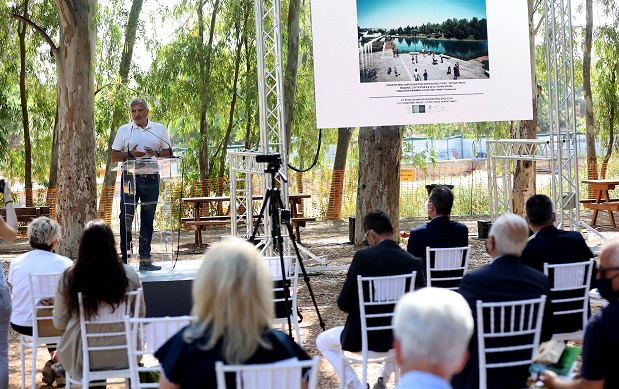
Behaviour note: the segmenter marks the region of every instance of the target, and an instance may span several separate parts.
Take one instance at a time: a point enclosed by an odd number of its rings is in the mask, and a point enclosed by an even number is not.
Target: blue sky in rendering
[[[475,16],[479,19],[486,18],[486,0],[434,0],[430,1],[416,0],[357,0],[357,7],[358,25],[362,28],[393,28],[411,26],[420,26],[425,23],[441,23],[447,19],[471,19]]]

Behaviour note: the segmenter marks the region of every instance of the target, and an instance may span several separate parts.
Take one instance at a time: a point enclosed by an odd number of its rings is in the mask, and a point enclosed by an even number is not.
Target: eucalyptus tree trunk
[[[59,53],[57,60],[58,86],[59,90],[58,111],[59,118],[58,147],[59,162],[58,177],[58,191],[56,217],[63,230],[63,238],[58,248],[61,255],[76,258],[80,234],[86,222],[96,217],[96,179],[95,168],[96,156],[94,110],[94,77],[91,68],[94,61],[96,38],[96,27],[94,18],[97,4],[96,0],[55,0],[60,22],[60,34]]]
[[[230,136],[235,125],[234,120],[235,108],[236,110],[238,84],[240,73],[240,65],[242,57],[243,40],[243,36],[245,33],[245,25],[246,27],[249,12],[245,12],[245,15],[242,26],[240,21],[235,21],[236,29],[236,33],[235,66],[232,89],[231,87],[232,98],[230,104],[230,109],[228,123],[225,135],[221,145],[221,152],[219,164],[219,172],[220,176],[223,176],[225,169],[225,162],[227,158],[226,150],[230,141]]]
[[[333,172],[326,215],[326,219],[337,219],[341,218],[343,191],[343,179],[345,175],[345,170],[347,158],[348,147],[352,136],[353,130],[352,128],[338,128],[338,138],[334,163],[333,168]]]
[[[393,224],[395,233],[399,232],[400,206],[400,173],[402,142],[402,133],[399,126],[383,126],[381,127],[364,127],[360,128],[358,140],[359,144],[359,167],[356,212],[355,235],[355,245],[361,245],[364,233],[363,228],[363,218],[370,211],[376,209],[382,210],[388,214]]]
[[[118,129],[124,122],[123,118],[126,118],[128,109],[125,104],[118,104],[114,103],[112,114],[113,119],[110,125],[106,161],[106,166],[103,181],[101,197],[98,208],[98,217],[104,219],[109,223],[111,218],[111,210],[116,182],[117,173],[114,169],[116,162],[112,162],[111,157],[111,148],[115,138]],[[135,44],[137,28],[143,3],[143,0],[133,0],[131,9],[125,32],[123,51],[119,67],[120,85],[117,90],[122,87],[126,87],[132,58],[133,50]]]
[[[593,5],[592,7],[593,0],[585,0],[586,13],[585,36],[583,55],[583,92],[585,104],[586,147],[587,155],[587,179],[598,179],[597,158],[595,144],[596,137],[595,132],[594,114],[591,83],[591,60],[593,29]],[[591,189],[588,197],[593,198],[595,194]]]
[[[616,105],[617,95],[613,95],[610,97],[614,100],[609,105],[610,108],[608,112],[608,126],[609,130],[608,143],[607,149],[602,165],[600,175],[602,179],[606,178],[608,163],[612,155],[613,151],[615,147],[614,134],[615,116],[617,104]],[[617,90],[616,86],[617,84],[617,74],[619,70],[619,64],[615,63],[612,68],[609,82],[613,85],[612,90]]]
[[[20,71],[19,75],[20,101],[22,117],[22,122],[24,137],[24,169],[26,206],[33,206],[33,201],[32,164],[32,156],[30,132],[28,106],[26,84],[26,52],[25,37],[27,28],[26,24],[20,24],[18,31],[20,54]],[[28,0],[24,0],[23,5],[23,17],[28,19],[28,8],[29,4]]]
[[[212,60],[212,49],[214,37],[216,18],[220,0],[215,0],[211,16],[208,44],[204,48],[204,19],[203,11],[204,1],[198,0],[198,7],[199,39],[201,54],[201,58],[199,66],[200,78],[200,133],[202,141],[202,146],[199,155],[199,164],[200,178],[202,182],[201,189],[203,195],[207,195],[208,188],[203,182],[209,178],[210,171],[209,158],[209,143],[208,130],[206,122],[206,115],[208,106],[207,95],[207,91],[210,80],[210,72]]]
[[[294,110],[294,103],[296,92],[298,67],[299,45],[299,35],[300,31],[299,26],[301,0],[290,0],[288,16],[288,36],[287,57],[284,78],[284,110],[285,124],[286,142],[288,153],[290,150],[290,145],[292,130],[292,126]]]
[[[534,13],[533,0],[528,0],[529,12],[529,36],[530,42],[531,84],[533,116],[532,120],[527,120],[519,121],[510,134],[513,139],[535,139],[537,135],[538,109],[538,90],[536,74],[535,57],[535,28],[533,20]],[[512,212],[524,216],[526,200],[536,192],[536,167],[535,162],[529,161],[516,161],[513,184]]]

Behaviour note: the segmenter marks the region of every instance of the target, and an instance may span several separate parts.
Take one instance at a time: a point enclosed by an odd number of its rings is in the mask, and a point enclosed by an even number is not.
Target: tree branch
[[[50,55],[55,58],[56,54],[57,54],[58,48],[46,32],[40,27],[35,23],[29,19],[20,15],[13,13],[12,12],[11,17],[20,21],[30,26],[42,36],[47,42],[50,46]]]

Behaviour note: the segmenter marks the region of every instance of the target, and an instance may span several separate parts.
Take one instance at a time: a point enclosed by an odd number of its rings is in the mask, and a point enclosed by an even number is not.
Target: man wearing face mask
[[[619,306],[617,302],[619,298],[619,239],[613,239],[605,244],[600,254],[600,264],[597,282],[598,291],[610,304],[593,315],[588,324],[585,334],[583,346],[582,364],[579,376],[571,381],[562,381],[554,372],[546,371],[540,378],[547,389],[612,389],[619,388],[619,373],[616,372],[619,365],[619,315]]]
[[[394,239],[394,228],[388,216],[382,211],[376,210],[368,213],[364,219],[364,227],[370,248],[356,252],[351,263],[343,286],[337,301],[339,309],[348,313],[345,325],[332,328],[318,335],[316,342],[317,347],[333,367],[340,380],[345,382],[344,387],[354,389],[365,389],[368,383],[361,383],[354,370],[350,365],[344,365],[344,377],[340,377],[342,370],[342,362],[340,356],[340,349],[355,352],[361,351],[361,326],[358,297],[357,276],[385,276],[405,274],[409,274],[416,270],[415,289],[425,287],[425,280],[421,277],[422,271],[421,259],[414,257],[402,249]],[[392,348],[393,335],[390,331],[386,334],[382,331],[373,331],[368,334],[369,350],[379,352],[385,352]],[[393,363],[384,364],[379,380],[373,388],[383,388],[394,369]]]
[[[462,223],[450,219],[450,215],[454,200],[453,194],[449,188],[443,185],[434,187],[430,192],[426,204],[426,210],[431,221],[425,224],[418,226],[411,230],[406,250],[414,256],[422,259],[424,268],[426,268],[426,247],[435,248],[444,248],[463,247],[468,245],[468,228]]]

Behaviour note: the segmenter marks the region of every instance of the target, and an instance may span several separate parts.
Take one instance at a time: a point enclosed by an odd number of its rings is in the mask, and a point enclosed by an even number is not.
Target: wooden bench
[[[588,203],[595,203],[596,201],[596,199],[581,199],[580,202],[581,203],[585,204]],[[619,202],[619,198],[612,198],[611,197],[610,202]],[[602,199],[601,198],[600,203],[605,203],[606,201],[606,199]]]
[[[15,207],[15,212],[17,219],[18,225],[18,229],[22,231],[27,229],[27,225],[33,220],[38,217],[43,216],[50,216],[50,206],[37,206],[35,207]],[[1,216],[6,219],[6,209],[2,208],[0,211]]]
[[[603,202],[599,203],[591,202],[584,202],[583,204],[584,208],[596,210],[618,211],[619,211],[619,201],[611,201],[609,202]]]
[[[192,218],[183,218],[182,221],[188,226],[195,230],[197,237],[197,243],[199,247],[202,247],[202,230],[208,226],[216,226],[229,225],[231,222],[229,214],[228,216],[201,216],[199,221]],[[291,219],[291,224],[295,229],[297,242],[300,242],[300,227],[305,227],[307,221],[315,221],[317,218],[309,217],[295,217]],[[257,217],[255,214],[254,219]]]

